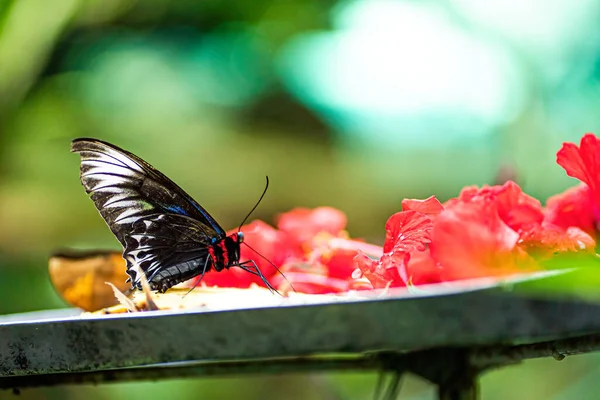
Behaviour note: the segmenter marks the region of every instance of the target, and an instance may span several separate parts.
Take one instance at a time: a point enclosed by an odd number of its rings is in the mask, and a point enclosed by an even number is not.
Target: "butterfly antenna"
[[[294,292],[296,292],[295,288],[293,286],[285,276],[275,264],[270,260],[257,251],[245,242],[241,243],[245,245],[249,248],[256,253],[265,260],[276,269],[276,270],[284,279],[287,282]]]
[[[243,220],[238,229],[238,233],[241,229],[241,228],[250,216],[255,210],[258,206],[262,200],[266,193],[269,185],[269,179],[267,175],[266,177],[266,185],[264,189],[262,194],[257,202],[251,210],[246,216]]]

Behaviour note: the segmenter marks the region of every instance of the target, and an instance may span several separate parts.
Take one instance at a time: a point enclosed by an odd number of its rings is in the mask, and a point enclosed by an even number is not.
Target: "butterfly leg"
[[[264,282],[268,289],[272,292],[274,292],[281,295],[270,283],[264,276],[258,267],[255,261],[251,259],[237,265],[245,271],[257,276]],[[253,266],[247,266],[247,264],[251,264]]]
[[[202,272],[199,279],[198,279],[194,285],[182,298],[183,298],[188,295],[191,291],[195,289],[202,280],[205,274],[208,269],[208,264],[210,259],[211,261],[211,257],[209,255],[206,259]]]

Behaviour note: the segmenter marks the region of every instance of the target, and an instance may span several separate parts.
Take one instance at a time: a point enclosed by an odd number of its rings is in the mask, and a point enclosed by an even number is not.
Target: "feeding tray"
[[[0,388],[16,388],[75,383],[85,383],[231,374],[364,369],[414,372],[440,385],[441,391],[455,391],[458,384],[470,393],[476,376],[481,370],[534,357],[553,356],[560,358],[566,355],[596,350],[600,345],[600,305],[571,298],[542,296],[542,292],[531,292],[531,283],[549,282],[575,274],[577,270],[546,272],[502,281],[487,279],[421,287],[417,293],[405,289],[373,292],[356,292],[341,296],[315,295],[292,295],[284,297],[264,291],[258,296],[230,293],[231,299],[215,297],[196,307],[121,314],[86,313],[73,309],[17,314],[0,317]]]

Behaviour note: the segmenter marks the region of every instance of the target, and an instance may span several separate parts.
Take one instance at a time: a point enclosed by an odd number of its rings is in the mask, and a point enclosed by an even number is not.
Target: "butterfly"
[[[146,278],[151,289],[163,293],[177,284],[203,274],[212,269],[218,272],[235,266],[260,277],[269,289],[274,290],[253,260],[240,262],[240,246],[243,242],[244,237],[241,231],[228,235],[209,213],[168,177],[137,156],[112,144],[97,139],[80,138],[72,141],[71,152],[79,153],[81,161],[80,168],[81,183],[112,232],[124,248],[122,257],[127,261],[126,270],[133,288],[141,289],[142,273]]]

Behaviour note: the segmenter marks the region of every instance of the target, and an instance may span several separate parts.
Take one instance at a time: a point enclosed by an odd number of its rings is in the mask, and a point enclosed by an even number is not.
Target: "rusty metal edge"
[[[371,301],[222,311],[175,313],[156,312],[114,317],[42,319],[0,324],[0,375],[1,379],[62,374],[85,374],[108,370],[130,369],[152,364],[202,360],[220,362],[236,359],[260,359],[278,357],[298,357],[327,353],[361,354],[367,352],[409,352],[446,347],[507,349],[522,344],[532,344],[559,339],[563,340],[600,332],[600,306],[588,303],[514,296],[500,287],[487,287],[480,290],[410,298],[388,298]],[[471,361],[481,367],[497,363],[486,360],[494,357],[512,359],[493,349],[490,354]]]

